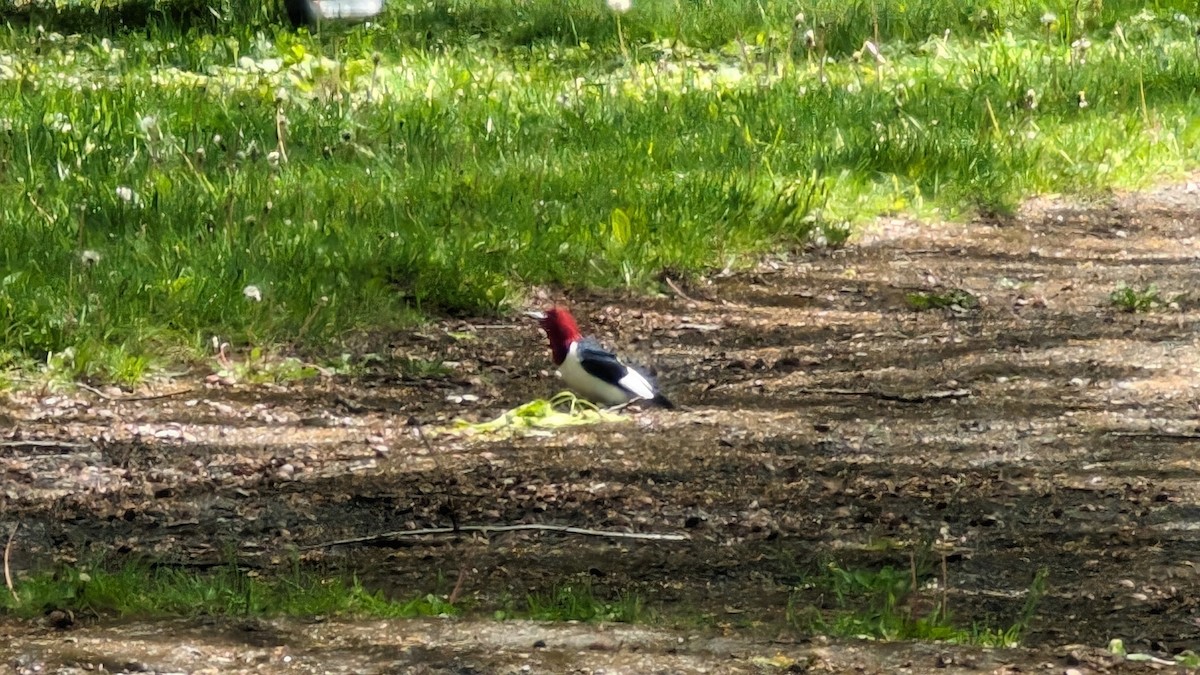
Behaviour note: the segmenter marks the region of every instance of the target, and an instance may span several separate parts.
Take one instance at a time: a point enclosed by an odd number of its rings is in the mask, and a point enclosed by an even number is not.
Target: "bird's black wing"
[[[593,338],[584,338],[577,343],[576,352],[581,365],[586,372],[595,377],[615,386],[624,388],[619,382],[628,373],[628,368],[619,360],[615,354],[606,350]]]
[[[669,409],[675,407],[673,403],[658,391],[652,379],[640,372],[622,363],[616,355],[606,350],[592,338],[583,338],[576,347],[581,366],[589,374],[613,385],[636,397],[644,397],[651,395],[650,402]],[[633,389],[628,383],[633,380],[643,383]]]

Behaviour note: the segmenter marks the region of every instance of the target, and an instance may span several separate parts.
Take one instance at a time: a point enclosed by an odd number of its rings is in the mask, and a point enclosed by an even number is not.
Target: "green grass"
[[[78,616],[158,618],[205,616],[322,616],[392,618],[458,615],[489,612],[495,620],[521,620],[641,623],[696,627],[717,625],[714,615],[696,615],[693,607],[649,608],[639,593],[596,589],[588,578],[569,580],[514,598],[470,608],[471,602],[450,603],[437,594],[418,594],[408,599],[397,599],[364,587],[356,577],[342,573],[321,574],[311,570],[249,570],[230,565],[204,570],[127,562],[66,567],[16,576],[16,599],[7,592],[0,593],[0,617],[37,618],[57,609]],[[820,607],[803,605],[795,594],[786,609],[786,622],[801,632],[887,640],[913,639],[999,646],[1020,644],[1046,587],[1045,569],[1036,574],[1021,612],[1007,628],[959,625],[936,591],[913,589],[911,571],[885,566],[878,569],[845,569],[831,563],[811,578],[805,596],[816,590],[827,597]],[[920,572],[918,580],[929,578],[928,572]]]
[[[16,577],[16,598],[0,587],[0,616],[35,618],[54,610],[68,611],[77,616],[94,615],[148,618],[184,616],[329,616],[394,618],[463,614],[464,603],[452,605],[435,594],[417,595],[410,599],[395,599],[364,587],[356,577],[338,573],[326,575],[297,568],[290,571],[246,570],[232,565],[203,570],[124,562],[118,564],[66,567]],[[550,621],[648,622],[652,617],[638,594],[626,593],[603,599],[586,580],[563,583],[543,592],[531,592],[519,602],[508,601],[492,614],[495,619],[524,619]]]
[[[163,364],[206,356],[213,337],[241,347],[339,352],[341,337],[402,327],[432,313],[483,314],[508,311],[530,286],[656,288],[663,272],[681,277],[743,264],[766,252],[783,256],[812,243],[841,244],[853,225],[884,213],[960,215],[972,210],[1009,211],[1024,194],[1140,185],[1194,168],[1200,155],[1200,63],[1194,2],[951,0],[908,1],[644,0],[618,22],[598,0],[445,0],[391,4],[379,22],[309,35],[269,21],[270,10],[242,4],[152,1],[75,3],[12,14],[0,40],[0,283],[0,369],[38,367],[59,358],[75,377],[136,381]],[[863,47],[877,39],[881,64]]]
[[[930,575],[927,571],[915,573],[918,587],[914,587],[914,571],[885,566],[878,569],[844,569],[832,562],[809,582],[809,589],[828,593],[829,601],[821,607],[803,605],[794,595],[786,611],[789,624],[805,631],[835,636],[888,640],[922,640],[990,646],[1015,646],[1020,644],[1045,589],[1047,570],[1039,570],[1032,582],[1020,614],[1005,628],[976,625],[965,627],[956,622],[941,591],[919,588]]]
[[[16,580],[17,599],[6,592],[0,594],[0,616],[37,617],[56,609],[81,614],[151,617],[211,615],[216,616],[342,616],[407,617],[458,614],[458,609],[434,595],[423,595],[407,601],[394,600],[366,589],[356,579],[338,576],[327,578],[298,570],[282,575],[259,574],[231,566],[205,571],[178,568],[125,564],[114,569],[96,568],[65,568],[52,572],[39,573]]]

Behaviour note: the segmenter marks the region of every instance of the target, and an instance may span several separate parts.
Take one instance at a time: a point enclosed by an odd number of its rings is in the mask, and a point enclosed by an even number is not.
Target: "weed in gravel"
[[[523,607],[496,611],[494,617],[501,620],[517,618],[546,621],[565,621],[638,623],[649,620],[650,616],[639,595],[632,593],[621,593],[610,599],[599,597],[591,583],[583,581],[562,584],[547,592],[533,593],[526,596]]]
[[[943,591],[917,581],[930,577],[929,571],[904,570],[888,566],[875,570],[862,569],[848,570],[831,563],[816,577],[808,583],[809,589],[824,590],[832,596],[831,606],[825,608],[801,605],[796,594],[789,602],[786,612],[788,623],[805,631],[844,637],[860,637],[889,640],[926,640],[990,646],[1014,646],[1020,643],[1039,601],[1044,593],[1047,570],[1039,570],[1032,583],[1021,613],[1010,627],[1003,629],[975,625],[966,628],[955,625]]]
[[[979,307],[979,301],[977,297],[969,292],[961,289],[954,289],[946,291],[917,291],[906,294],[905,299],[907,306],[914,311],[924,311],[934,309],[949,309],[953,311],[961,312]]]
[[[1109,296],[1109,300],[1112,305],[1122,311],[1131,313],[1146,312],[1171,307],[1177,307],[1182,295],[1172,299],[1163,298],[1157,286],[1152,284],[1138,288],[1122,282]]]

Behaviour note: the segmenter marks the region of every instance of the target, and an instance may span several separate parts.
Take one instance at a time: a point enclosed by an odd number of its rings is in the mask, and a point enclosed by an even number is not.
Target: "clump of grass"
[[[1133,313],[1152,311],[1169,307],[1177,307],[1182,296],[1171,299],[1164,298],[1155,284],[1151,284],[1141,287],[1135,287],[1122,282],[1109,296],[1110,303],[1121,311]]]
[[[979,308],[979,301],[977,297],[969,292],[961,289],[952,289],[947,291],[917,291],[906,294],[905,301],[909,308],[915,311],[924,311],[934,309],[948,309],[958,312]]]
[[[442,377],[450,374],[454,371],[442,361],[437,359],[429,359],[409,357],[400,360],[398,367],[399,372],[408,377],[417,378],[425,378]]]
[[[497,610],[493,617],[500,620],[521,618],[542,621],[564,621],[636,623],[648,620],[649,615],[640,597],[633,593],[622,593],[611,599],[599,598],[590,582],[584,581],[561,584],[550,591],[526,595],[522,608],[517,609]]]
[[[211,615],[218,616],[330,616],[407,617],[455,614],[459,609],[434,595],[424,595],[408,600],[396,600],[366,589],[356,578],[340,576],[329,578],[297,570],[279,575],[243,570],[229,565],[206,571],[135,564],[129,564],[110,570],[102,567],[69,568],[17,578],[15,599],[8,593],[0,593],[0,614],[34,618],[54,609],[76,613],[147,617]]]
[[[961,627],[955,624],[944,597],[934,597],[916,585],[929,573],[919,574],[916,568],[904,570],[888,566],[873,570],[865,569],[848,570],[831,563],[809,584],[814,588],[829,592],[833,598],[833,608],[800,607],[795,595],[789,602],[787,616],[790,624],[810,631],[837,636],[892,640],[915,639],[990,646],[1017,646],[1024,635],[1037,605],[1044,593],[1047,569],[1040,569],[1032,582],[1022,611],[1012,625],[1004,629],[979,626]]]
[[[321,373],[322,369],[312,364],[308,364],[295,357],[271,357],[258,347],[253,347],[243,360],[227,357],[223,352],[219,355],[216,376],[228,381],[245,383],[292,382],[318,377]]]

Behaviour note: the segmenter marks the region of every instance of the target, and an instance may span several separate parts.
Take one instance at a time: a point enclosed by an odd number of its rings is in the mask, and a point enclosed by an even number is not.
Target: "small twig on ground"
[[[687,322],[677,324],[676,328],[682,330],[695,330],[701,332],[709,332],[721,330],[724,326],[717,324],[706,324]]]
[[[464,525],[453,527],[441,527],[396,531],[361,537],[339,540],[304,546],[299,550],[309,550],[354,544],[378,542],[394,539],[433,535],[456,534],[467,532],[476,532],[487,534],[498,532],[527,531],[546,531],[598,537],[662,541],[682,541],[691,540],[687,534],[663,533],[645,533],[599,530],[567,526],[561,526],[542,524],[519,524],[517,525]]]
[[[408,424],[416,429],[416,434],[431,458],[435,463],[439,465],[439,469],[441,468],[434,449],[430,441],[423,432],[423,426],[417,418],[414,416],[409,418]]]
[[[6,585],[12,596],[14,601],[19,603],[19,597],[13,584],[10,566],[10,555],[13,542],[21,523],[15,524],[4,549],[3,560],[4,576]]]
[[[909,551],[910,559],[910,565],[911,585],[910,587],[914,592],[919,589],[916,564],[915,559],[915,552],[911,550]]]
[[[688,302],[699,302],[687,294],[668,276],[664,275],[663,278],[665,284],[677,295],[682,299]]]
[[[1155,438],[1167,440],[1193,440],[1200,439],[1200,433],[1176,432],[1140,431],[1108,431],[1107,434],[1111,436],[1122,437],[1145,438]]]
[[[369,407],[352,400],[340,394],[335,394],[332,399],[334,403],[343,407],[353,414],[362,414],[371,411]]]
[[[835,388],[805,388],[794,391],[802,394],[819,395],[860,396],[877,398],[882,400],[909,403],[916,403],[948,399],[964,398],[971,396],[971,391],[967,389],[942,390],[909,394],[901,394],[870,390],[859,390]]]
[[[437,454],[432,444],[428,438],[424,433],[422,424],[414,415],[408,419],[407,424],[415,428],[416,434],[422,443],[428,455],[431,459],[439,472],[445,474],[445,472],[440,462]],[[457,531],[458,524],[457,512],[455,508],[455,494],[452,492],[446,492],[448,498],[439,510],[447,515],[451,522],[452,530]]]
[[[948,574],[947,557],[944,552],[941,556],[941,573],[942,577],[941,600],[941,610],[940,617],[944,618],[948,616]]]
[[[461,569],[456,583],[447,600],[450,605],[455,605],[462,591],[465,581],[468,575],[468,567],[464,565]]]
[[[186,394],[193,392],[196,388],[190,387],[175,391],[161,394],[126,396],[111,396],[100,390],[85,383],[77,382],[76,386],[104,399],[109,401],[118,402],[127,402],[155,400],[169,398]]]
[[[0,448],[18,448],[22,447],[39,448],[80,449],[84,449],[92,447],[90,444],[68,441],[48,440],[14,440],[10,441],[0,441]]]

